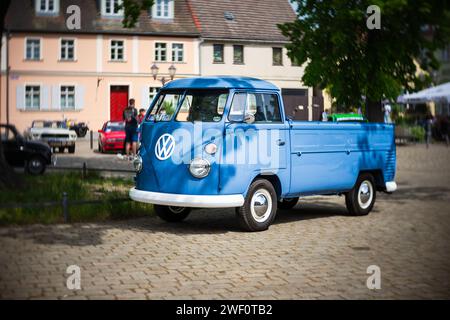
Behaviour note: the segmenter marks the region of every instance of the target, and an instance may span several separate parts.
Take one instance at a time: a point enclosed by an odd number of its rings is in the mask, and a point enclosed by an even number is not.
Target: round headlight
[[[211,155],[215,154],[217,151],[217,145],[213,143],[210,143],[205,146],[205,152]]]
[[[142,159],[140,156],[136,156],[134,160],[133,159],[133,164],[134,168],[137,173],[141,172],[143,166]]]
[[[197,178],[201,178],[205,177],[209,174],[210,170],[210,163],[205,159],[200,158],[196,158],[191,161],[191,162],[189,166],[189,170],[192,175]]]

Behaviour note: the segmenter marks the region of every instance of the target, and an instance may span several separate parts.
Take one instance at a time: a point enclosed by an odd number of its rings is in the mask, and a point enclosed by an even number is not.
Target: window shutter
[[[16,108],[19,110],[24,110],[25,108],[25,87],[22,85],[17,85],[16,90]]]
[[[59,110],[60,108],[60,86],[58,85],[54,85],[52,88],[52,109]]]
[[[56,13],[59,13],[60,8],[59,7],[59,2],[61,1],[54,1],[54,8]]]
[[[85,88],[86,87],[77,85],[75,88],[75,108],[76,110],[80,110],[83,109],[84,105],[84,100]]]
[[[148,108],[150,104],[149,97],[149,87],[147,86],[143,86],[142,89],[142,105],[141,107],[146,109]]]
[[[45,85],[43,86],[41,86],[40,105],[40,109],[43,110],[48,110],[50,107],[50,91],[49,86]]]

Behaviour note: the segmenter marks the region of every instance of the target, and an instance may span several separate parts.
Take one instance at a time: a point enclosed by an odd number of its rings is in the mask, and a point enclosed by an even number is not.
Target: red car
[[[101,130],[98,130],[99,134],[98,145],[98,150],[103,153],[109,151],[120,151],[124,149],[125,133],[125,123],[121,121],[107,121],[103,126]]]

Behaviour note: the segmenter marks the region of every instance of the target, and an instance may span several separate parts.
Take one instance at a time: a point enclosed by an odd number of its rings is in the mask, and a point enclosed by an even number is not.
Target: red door
[[[128,106],[128,86],[110,86],[110,121],[121,121],[124,109]]]

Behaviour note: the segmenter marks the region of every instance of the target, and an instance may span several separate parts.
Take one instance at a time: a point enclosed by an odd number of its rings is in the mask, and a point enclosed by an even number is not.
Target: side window
[[[233,98],[230,111],[228,118],[231,121],[242,121],[244,117],[244,113],[246,104],[247,94],[245,93],[236,93]]]
[[[278,99],[275,94],[258,94],[253,95],[255,96],[254,100],[255,106],[254,108],[249,108],[249,112],[253,114],[255,118],[255,123],[268,123],[281,122],[281,118],[280,113]]]
[[[0,131],[1,139],[2,142],[10,141],[14,141],[16,137],[13,131],[7,127],[0,127]]]

